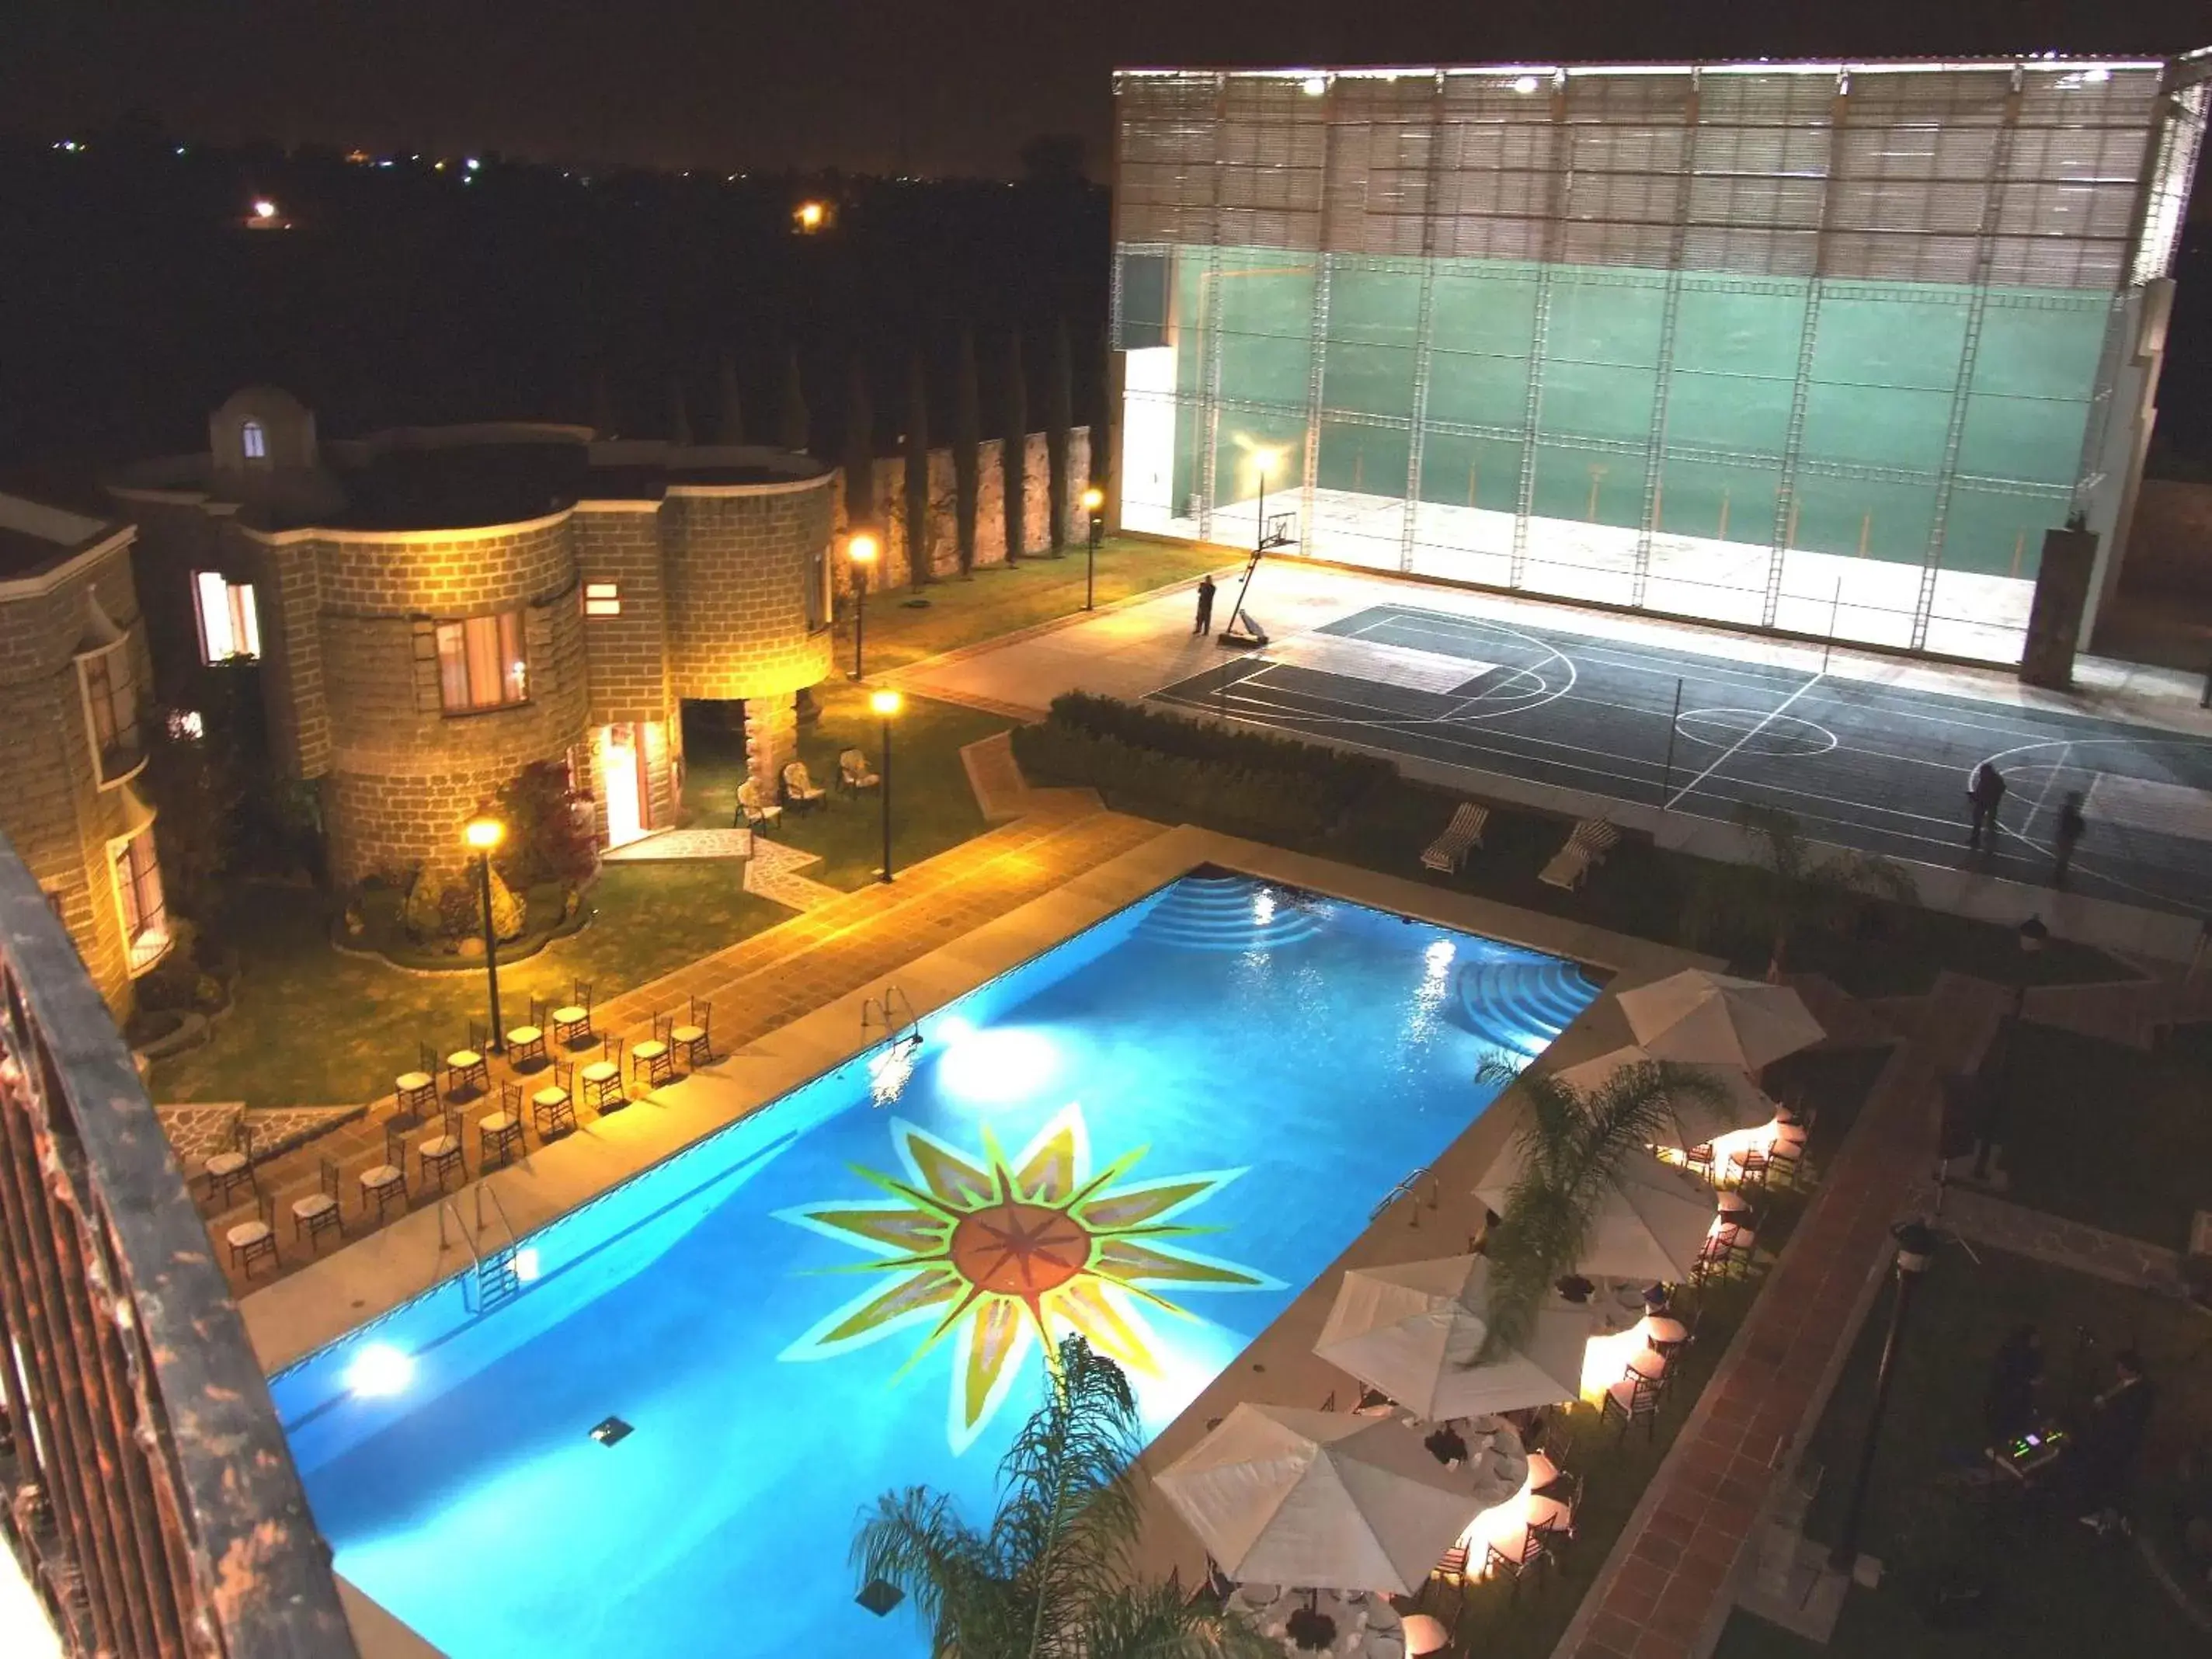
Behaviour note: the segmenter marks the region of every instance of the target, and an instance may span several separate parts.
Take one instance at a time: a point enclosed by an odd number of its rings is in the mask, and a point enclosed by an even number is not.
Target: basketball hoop
[[[1294,512],[1285,512],[1272,515],[1266,520],[1257,546],[1260,550],[1272,550],[1295,544],[1296,515]]]

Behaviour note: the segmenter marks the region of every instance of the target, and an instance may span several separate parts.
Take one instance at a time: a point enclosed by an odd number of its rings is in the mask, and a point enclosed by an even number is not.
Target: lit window
[[[116,884],[130,964],[133,973],[143,969],[159,958],[168,946],[165,902],[152,831],[149,826],[113,847],[113,860]]]
[[[198,572],[194,578],[203,662],[212,665],[239,658],[258,659],[260,653],[254,589],[250,583],[234,583],[216,572]]]
[[[816,549],[810,556],[810,566],[806,599],[806,625],[810,632],[816,632],[830,626],[834,606],[830,588],[831,575],[826,547]]]
[[[204,723],[201,712],[195,710],[171,710],[167,716],[167,726],[171,738],[180,741],[198,741],[204,736]]]
[[[244,458],[249,460],[262,460],[267,458],[265,429],[260,421],[248,420],[243,423],[241,429],[241,447]]]
[[[101,783],[112,782],[137,768],[141,757],[137,717],[137,690],[127,641],[119,642],[78,659],[80,680],[88,710],[88,726]]]
[[[448,713],[469,712],[519,703],[526,699],[526,671],[520,612],[512,611],[436,626],[441,706]]]
[[[611,582],[586,583],[583,589],[583,613],[587,617],[609,617],[621,615],[622,608],[618,584]]]

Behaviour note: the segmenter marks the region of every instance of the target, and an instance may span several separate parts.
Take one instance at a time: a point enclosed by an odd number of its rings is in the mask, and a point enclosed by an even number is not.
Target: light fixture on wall
[[[1301,82],[1301,89],[1306,96],[1318,97],[1326,94],[1328,85],[1328,76],[1318,74],[1307,76]]]

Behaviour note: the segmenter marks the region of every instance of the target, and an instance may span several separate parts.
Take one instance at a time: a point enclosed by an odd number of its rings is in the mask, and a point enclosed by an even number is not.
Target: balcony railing
[[[40,888],[0,842],[0,1529],[71,1652],[170,1659],[349,1659],[355,1653],[329,1565],[240,1320],[166,1138],[119,1036]]]

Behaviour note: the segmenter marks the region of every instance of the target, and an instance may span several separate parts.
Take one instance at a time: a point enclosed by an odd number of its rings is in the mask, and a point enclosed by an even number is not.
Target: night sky
[[[258,137],[449,154],[486,152],[718,169],[841,166],[852,170],[1005,173],[1030,134],[1073,131],[1086,139],[1093,176],[1104,176],[1110,108],[1109,71],[1115,64],[1410,63],[2067,52],[2159,54],[2212,43],[2212,10],[2201,0],[1855,0],[1838,5],[1759,0],[0,0],[0,125],[53,137],[96,127],[135,107],[154,113],[177,136],[228,142]]]

